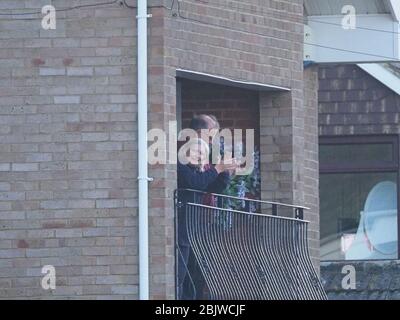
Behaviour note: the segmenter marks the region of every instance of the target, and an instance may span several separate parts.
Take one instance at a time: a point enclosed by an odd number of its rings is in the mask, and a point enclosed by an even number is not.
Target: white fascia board
[[[356,29],[344,29],[342,26],[343,15],[315,16],[309,16],[307,24],[305,27],[306,31],[310,36],[305,38],[304,50],[305,54],[313,56],[304,60],[309,60],[319,63],[368,63],[398,61],[400,59],[399,44],[400,44],[399,23],[393,19],[391,14],[356,15]]]
[[[383,84],[390,89],[400,95],[400,78],[394,73],[389,69],[379,64],[371,63],[367,63],[369,64],[358,64],[358,68],[359,67],[366,72],[372,76]]]
[[[229,86],[236,87],[253,90],[262,91],[291,91],[290,88],[273,85],[255,82],[239,80],[211,74],[190,70],[180,69],[176,69],[176,77],[190,80],[207,82],[216,84]]]

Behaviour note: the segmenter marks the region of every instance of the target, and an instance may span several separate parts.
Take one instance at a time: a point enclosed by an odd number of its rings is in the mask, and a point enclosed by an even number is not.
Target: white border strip
[[[366,72],[382,83],[387,87],[399,95],[400,95],[400,78],[395,74],[388,69],[379,64],[373,63],[369,64],[358,64],[359,67]]]
[[[266,91],[291,91],[291,89],[289,88],[272,85],[270,85],[254,82],[249,82],[240,80],[236,80],[220,76],[213,75],[205,73],[190,70],[180,69],[176,69],[176,75],[179,77],[193,80],[213,82],[214,83],[239,87],[251,89],[254,89]]]
[[[400,4],[399,0],[388,0],[388,4],[391,10],[393,16],[396,20],[400,22]]]

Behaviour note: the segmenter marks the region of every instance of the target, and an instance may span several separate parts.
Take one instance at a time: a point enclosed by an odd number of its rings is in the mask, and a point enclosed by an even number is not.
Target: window
[[[320,214],[321,260],[360,260],[397,259],[399,254],[398,245],[398,231],[399,167],[398,136],[341,136],[320,138],[320,148],[319,152],[320,164]]]

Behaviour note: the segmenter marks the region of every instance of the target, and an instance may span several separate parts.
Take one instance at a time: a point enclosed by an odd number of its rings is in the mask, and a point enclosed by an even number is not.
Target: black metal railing
[[[326,295],[310,258],[307,241],[307,223],[303,216],[306,207],[296,206],[273,202],[206,193],[194,190],[180,189],[175,191],[176,265],[188,262],[183,257],[183,246],[188,245],[203,279],[207,296],[202,298],[221,300],[261,299],[284,300],[307,300],[326,299]],[[178,273],[184,270],[187,287],[191,288],[191,295],[185,298],[193,299],[198,296],[196,291],[205,289],[196,285],[196,278],[200,278],[186,265],[181,270],[177,267],[177,284],[182,282]],[[183,286],[177,285],[176,297],[181,299]],[[188,244],[184,244],[179,237],[184,237]]]

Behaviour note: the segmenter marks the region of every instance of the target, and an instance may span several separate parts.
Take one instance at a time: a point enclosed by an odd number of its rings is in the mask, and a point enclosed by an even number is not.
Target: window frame
[[[399,135],[385,134],[376,135],[351,135],[329,136],[319,136],[319,147],[322,145],[347,145],[352,144],[356,145],[363,144],[391,144],[393,147],[393,162],[388,162],[384,161],[370,162],[366,161],[365,163],[360,162],[354,163],[340,163],[336,165],[324,165],[319,162],[319,175],[324,174],[357,173],[370,173],[395,172],[397,177],[397,240],[398,244],[397,251],[397,260],[400,259],[400,166]],[[364,259],[356,261],[367,261],[370,259]],[[333,260],[336,261],[351,261],[349,260]],[[384,259],[392,261],[396,259]],[[323,260],[327,262],[331,260]]]

